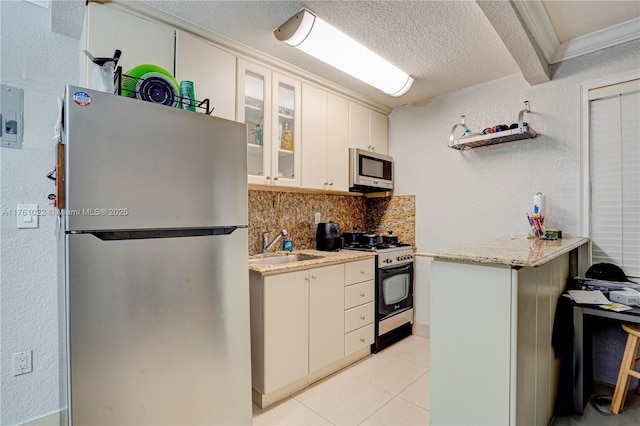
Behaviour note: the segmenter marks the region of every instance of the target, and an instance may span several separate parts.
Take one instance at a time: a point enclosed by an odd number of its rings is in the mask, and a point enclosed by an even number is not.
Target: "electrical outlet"
[[[13,354],[13,375],[16,376],[32,372],[32,351],[30,350],[14,353]]]
[[[315,212],[315,223],[316,225],[320,223],[321,221],[321,213],[319,212]]]

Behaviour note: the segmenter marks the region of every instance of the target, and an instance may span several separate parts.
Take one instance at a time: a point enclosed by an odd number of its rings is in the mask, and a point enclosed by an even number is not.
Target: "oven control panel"
[[[384,268],[405,264],[413,262],[413,249],[410,247],[403,247],[401,248],[378,250],[378,268]]]

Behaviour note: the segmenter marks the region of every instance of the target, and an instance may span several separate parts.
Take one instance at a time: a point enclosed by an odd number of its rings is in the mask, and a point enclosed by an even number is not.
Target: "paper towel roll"
[[[541,217],[545,217],[546,213],[545,212],[545,207],[546,201],[545,197],[542,193],[538,192],[533,198],[533,207],[532,211],[535,215],[535,213],[539,213]]]

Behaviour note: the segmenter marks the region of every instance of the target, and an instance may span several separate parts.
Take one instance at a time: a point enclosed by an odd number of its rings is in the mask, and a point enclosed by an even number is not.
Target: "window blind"
[[[591,219],[592,263],[606,262],[618,265],[631,277],[640,278],[640,101],[639,80],[614,86],[607,86],[606,90],[598,89],[589,92],[590,106],[590,153]]]

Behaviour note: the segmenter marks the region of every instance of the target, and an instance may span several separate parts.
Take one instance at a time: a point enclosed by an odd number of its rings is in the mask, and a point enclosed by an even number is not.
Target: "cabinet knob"
[[[333,186],[334,184],[335,183],[331,182],[330,181],[329,186]]]
[[[317,279],[317,276],[312,274],[311,277],[313,279]]]
[[[323,186],[324,184],[324,186],[328,185],[328,182],[324,182]]]
[[[360,293],[361,298],[362,297],[365,297],[365,293]]]
[[[266,180],[271,180],[271,176],[266,176]]]
[[[309,281],[309,277],[305,276],[304,279],[307,281]]]
[[[280,178],[276,176],[276,177],[273,178],[274,181],[278,180]]]
[[[365,342],[365,339],[364,338],[360,338],[360,339],[361,342]]]
[[[365,320],[367,318],[365,316],[361,315],[360,318],[361,320]]]
[[[365,274],[365,271],[364,270],[360,270],[360,271],[361,274]]]

